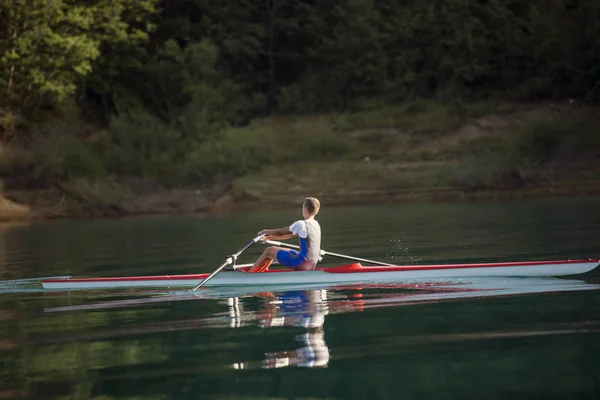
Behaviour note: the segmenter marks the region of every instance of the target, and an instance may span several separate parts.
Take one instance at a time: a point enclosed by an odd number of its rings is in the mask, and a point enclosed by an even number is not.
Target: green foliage
[[[189,145],[178,130],[144,111],[134,111],[112,119],[105,133],[98,141],[96,146],[103,159],[108,170],[115,175],[149,177],[166,179],[171,175],[176,174],[178,159],[185,152]]]
[[[151,11],[154,0],[135,2],[128,0],[101,0],[90,3],[74,0],[26,0],[17,5],[11,0],[0,0],[0,83],[4,93],[2,104],[30,113],[45,105],[53,105],[61,102],[76,92],[78,84],[91,72],[93,63],[100,55],[101,46],[130,41],[137,42],[145,40],[147,36],[144,29],[139,29],[128,24],[123,19],[123,15],[145,9]]]
[[[257,121],[249,127],[225,130],[221,135],[203,143],[191,151],[186,160],[184,171],[190,180],[201,181],[237,177],[272,164],[279,165],[309,160],[316,161],[337,159],[351,156],[356,147],[355,143],[348,140],[347,132],[336,129],[338,119],[331,119],[314,117],[297,121],[288,118]]]
[[[495,0],[483,3],[475,0],[457,1],[393,1],[348,0],[329,8],[320,8],[321,15],[314,18],[310,29],[322,38],[310,53],[311,67],[281,92],[282,111],[298,112],[352,108],[362,103],[361,98],[374,97],[385,103],[421,97],[436,97],[445,101],[501,93],[505,98],[520,99],[555,98],[565,96],[586,96],[590,99],[598,98],[600,76],[599,55],[600,3],[590,0],[566,3],[561,0],[537,0],[533,1]],[[301,105],[294,110],[294,101]]]
[[[150,110],[167,122],[177,124],[184,136],[199,140],[214,134],[229,124],[236,123],[243,117],[248,104],[238,85],[219,71],[217,64],[219,54],[219,50],[212,42],[205,40],[182,47],[173,40],[168,40],[144,70],[148,89],[144,96]]]
[[[266,163],[270,163],[272,149],[265,143],[261,143],[256,137],[246,138],[252,140],[245,140],[234,133],[230,131],[224,133],[221,137],[209,140],[193,150],[187,155],[183,168],[184,173],[187,179],[197,182],[212,182],[222,179],[229,179],[259,168]]]
[[[18,128],[23,122],[21,117],[10,111],[0,108],[0,153],[3,145],[9,142],[13,139],[17,132]]]
[[[65,123],[60,121],[54,121],[34,130],[29,146],[16,145],[7,147],[0,158],[0,176],[4,176],[6,180],[10,180],[13,185],[17,182],[22,187],[45,187],[60,181],[78,177],[84,177],[97,178],[105,176],[106,172],[103,161],[91,144],[77,137],[86,129],[82,124]]]
[[[68,181],[61,185],[61,189],[70,196],[86,206],[94,210],[103,209],[111,209],[118,211],[126,208],[129,201],[132,197],[132,193],[127,189],[111,179],[103,179],[91,180],[83,178],[76,178]]]
[[[102,160],[94,149],[91,143],[81,140],[78,136],[85,128],[80,124],[69,124],[57,121],[51,124],[47,124],[33,135],[33,141],[29,149],[34,155],[36,175],[50,179],[63,180],[78,177],[87,177],[94,178],[103,177],[106,173]]]
[[[307,76],[302,78],[299,82],[291,85],[280,88],[277,97],[278,110],[282,113],[287,114],[306,114],[315,112],[321,108],[323,101],[318,97],[319,90],[315,84],[319,79],[311,79],[313,76]]]
[[[157,0],[101,0],[86,2],[79,0],[27,0],[22,7],[11,7],[12,1],[0,0],[0,86],[6,89],[3,103],[29,112],[41,105],[52,105],[78,93],[100,102],[107,112],[128,112],[141,104],[168,123],[174,123],[183,115],[199,114],[202,121],[238,123],[265,111],[278,110],[285,113],[304,113],[353,109],[434,95],[446,100],[500,93],[505,96],[520,99],[573,96],[596,100],[600,92],[600,5],[596,0],[569,2],[561,0],[457,0],[449,1],[343,0],[338,2],[250,1],[193,0],[182,2],[162,2],[160,18],[155,18]],[[153,28],[157,30],[149,46],[143,46]]]
[[[551,119],[527,125],[516,135],[506,140],[505,147],[502,152],[505,158],[505,164],[510,166],[511,171],[524,180],[540,178],[548,179],[567,162],[571,162],[577,160],[586,161],[600,155],[600,140],[596,131],[599,120],[595,115],[576,118],[575,122],[561,119]]]

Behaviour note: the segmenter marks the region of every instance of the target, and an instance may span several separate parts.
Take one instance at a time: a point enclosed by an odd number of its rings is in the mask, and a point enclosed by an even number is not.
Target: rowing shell
[[[300,285],[383,282],[397,282],[424,279],[479,277],[553,277],[586,273],[597,267],[600,260],[567,260],[562,261],[511,262],[507,263],[461,264],[409,266],[363,266],[359,263],[327,268],[321,268],[311,271],[273,270],[260,273],[248,273],[246,268],[230,271],[223,271],[208,282],[206,286],[268,286],[296,284]],[[134,277],[42,279],[43,288],[64,290],[151,287],[181,288],[194,287],[210,274],[193,274],[187,275],[142,276]]]

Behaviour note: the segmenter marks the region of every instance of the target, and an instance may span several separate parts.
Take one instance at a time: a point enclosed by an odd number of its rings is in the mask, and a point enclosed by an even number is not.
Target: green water
[[[600,271],[562,279],[525,279],[459,280],[428,285],[328,288],[302,291],[229,293],[212,289],[195,295],[157,290],[67,292],[43,293],[36,278],[61,275],[114,276],[211,271],[263,228],[282,227],[299,217],[300,209],[225,216],[177,216],[86,221],[51,221],[0,227],[0,399],[290,399],[505,398],[597,398],[600,393]],[[322,209],[323,249],[397,263],[424,263],[591,258],[600,258],[600,201],[594,198],[511,203],[400,205]],[[260,246],[247,251],[239,261],[250,261],[259,254]],[[324,265],[341,264],[343,260],[325,259]]]

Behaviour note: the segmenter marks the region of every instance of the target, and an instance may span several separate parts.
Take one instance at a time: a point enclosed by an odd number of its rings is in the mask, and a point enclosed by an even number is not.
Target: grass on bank
[[[595,112],[582,112],[578,115],[565,116],[561,115],[530,122],[514,130],[508,130],[498,137],[484,137],[471,143],[465,144],[466,153],[470,155],[462,160],[451,183],[462,189],[508,189],[529,184],[553,184],[563,181],[573,179],[584,181],[598,179],[600,170],[600,118]]]
[[[271,119],[233,133],[250,137],[261,135],[266,151],[279,149],[273,142],[287,143],[286,149],[294,149],[296,154],[278,153],[279,159],[271,159],[258,171],[235,180],[236,191],[247,193],[256,198],[267,198],[288,193],[356,193],[385,190],[392,194],[402,190],[407,193],[440,190],[471,192],[482,190],[512,190],[571,181],[598,182],[600,174],[600,119],[594,110],[578,109],[556,110],[553,106],[541,107],[501,105],[496,113],[490,113],[494,108],[489,105],[475,104],[473,110],[456,114],[438,105],[420,105],[418,111],[412,110],[413,105],[350,115],[324,116],[308,119]],[[320,151],[322,142],[330,143],[331,154]]]
[[[136,193],[149,193],[167,187],[188,186],[200,189],[216,182],[233,182],[234,192],[260,199],[302,193],[335,193],[341,196],[346,192],[365,193],[372,191],[420,192],[439,189],[464,191],[501,190],[568,180],[598,180],[600,142],[597,132],[600,122],[597,111],[578,107],[558,109],[551,105],[528,105],[509,103],[476,103],[458,106],[448,106],[429,101],[416,101],[362,112],[291,117],[277,116],[253,121],[246,127],[225,129],[195,140],[187,133],[147,115],[127,116],[112,122],[106,129],[95,129],[79,122],[46,124],[33,129],[26,141],[12,141],[0,157],[0,175],[10,188],[35,189],[60,186],[67,194],[92,208],[123,209]]]

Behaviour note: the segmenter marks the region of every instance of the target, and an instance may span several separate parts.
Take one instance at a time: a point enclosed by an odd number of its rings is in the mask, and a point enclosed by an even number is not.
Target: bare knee
[[[271,246],[267,248],[266,248],[264,252],[264,255],[270,258],[275,259],[277,255],[278,250],[280,250],[277,247]]]

